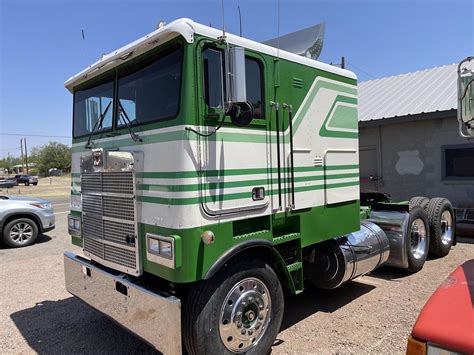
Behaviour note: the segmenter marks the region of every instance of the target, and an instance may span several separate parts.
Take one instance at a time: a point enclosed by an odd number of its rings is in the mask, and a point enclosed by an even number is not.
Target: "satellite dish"
[[[262,42],[264,44],[277,48],[290,52],[316,60],[320,55],[323,47],[325,28],[325,24],[323,21],[322,23],[294,32],[272,39]]]

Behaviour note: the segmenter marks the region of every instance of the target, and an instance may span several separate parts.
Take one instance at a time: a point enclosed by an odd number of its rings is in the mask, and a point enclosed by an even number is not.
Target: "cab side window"
[[[225,84],[224,54],[222,50],[210,48],[205,48],[202,53],[203,61],[203,90],[205,103],[209,107],[222,109],[225,101]],[[259,61],[250,57],[246,57],[246,83],[247,99],[253,106],[255,119],[264,119],[263,87],[263,72],[262,67]]]
[[[262,94],[263,90],[263,86],[262,79],[263,81],[262,69],[258,61],[252,58],[246,57],[246,84],[247,100],[252,104],[254,111],[254,118],[259,119],[264,118],[263,106],[263,99]]]
[[[203,62],[204,84],[204,96],[206,105],[213,108],[223,108],[224,98],[223,84],[224,80],[223,51],[210,48],[203,49]]]

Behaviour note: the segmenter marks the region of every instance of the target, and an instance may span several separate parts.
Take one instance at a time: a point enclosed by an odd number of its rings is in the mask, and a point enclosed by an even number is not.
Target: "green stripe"
[[[248,198],[252,198],[252,192],[243,192],[241,193],[223,194],[211,196],[207,196],[203,198],[199,197],[187,198],[169,198],[145,196],[138,196],[138,201],[156,204],[171,205],[191,205],[203,202],[207,203],[211,202],[232,200]],[[313,191],[317,190],[339,188],[359,185],[359,181],[350,182],[318,185],[311,186],[295,187],[295,192],[300,192]],[[269,195],[274,195],[278,193],[278,190],[271,190],[266,193]],[[290,192],[290,188],[282,189],[282,193],[286,193]]]
[[[352,132],[333,130],[328,130],[326,127],[327,121],[328,121],[338,102],[341,102],[353,104],[357,104],[357,99],[343,96],[342,95],[338,95],[332,105],[320,129],[319,134],[321,136],[328,137],[351,138],[358,138],[358,132]],[[355,122],[357,130],[357,114],[353,118]]]
[[[201,186],[201,184],[169,185],[163,184],[138,184],[137,189],[144,191],[178,192],[194,191],[198,191],[202,189],[207,190],[225,189],[229,188],[272,184],[274,185],[278,183],[277,179],[256,179],[252,180],[223,182],[214,182],[206,183]],[[347,174],[322,175],[312,176],[295,177],[294,182],[302,182],[334,179],[338,179],[359,177],[359,173],[349,173]],[[287,183],[291,181],[290,178],[283,178],[281,183]]]
[[[207,170],[202,172],[198,171],[165,172],[136,172],[136,178],[162,178],[166,179],[191,178],[196,178],[202,176],[208,177],[223,176],[248,175],[278,173],[278,168],[250,168],[248,169],[233,169],[211,170]],[[360,165],[354,164],[356,165],[343,165],[325,166],[302,166],[293,168],[295,172],[307,172],[322,171],[358,169]],[[286,173],[290,172],[290,168],[284,168],[281,172]]]
[[[294,131],[293,136],[306,115],[310,107],[313,102],[316,95],[321,88],[326,88],[335,91],[341,92],[352,95],[357,95],[357,88],[349,88],[345,86],[340,85],[323,81],[319,81],[315,86],[315,88],[308,94],[309,96],[304,105],[297,113],[294,118]]]

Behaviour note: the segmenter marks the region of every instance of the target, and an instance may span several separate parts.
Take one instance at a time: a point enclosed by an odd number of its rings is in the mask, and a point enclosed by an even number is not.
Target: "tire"
[[[263,260],[249,258],[244,260],[238,259],[228,264],[209,280],[203,281],[192,286],[184,306],[183,317],[183,339],[185,347],[189,354],[233,354],[238,352],[249,354],[268,354],[281,326],[284,307],[283,291],[279,280],[274,270]],[[231,312],[235,312],[237,316],[232,319]],[[248,295],[238,298],[244,294]]]
[[[419,206],[413,206],[410,211],[410,215],[407,234],[406,232],[406,247],[408,263],[407,271],[410,273],[415,273],[421,270],[423,267],[427,257],[429,249],[430,239],[428,219],[425,210]]]
[[[455,214],[451,204],[446,198],[432,198],[426,208],[427,212],[431,238],[430,249],[430,254],[437,257],[443,257],[449,254],[452,245],[456,234]]]
[[[37,186],[39,184],[36,182],[31,184],[35,185],[33,186]]]
[[[34,221],[30,219],[26,218],[19,218],[11,221],[6,225],[3,231],[3,240],[6,245],[10,247],[23,247],[28,246],[34,243],[37,237],[38,233],[38,227]],[[22,228],[23,232],[19,232]]]
[[[425,209],[428,204],[430,200],[429,198],[421,196],[418,196],[411,198],[409,202],[409,207],[410,211],[414,206],[419,206]]]
[[[25,186],[29,186],[29,182],[25,182],[24,184]]]

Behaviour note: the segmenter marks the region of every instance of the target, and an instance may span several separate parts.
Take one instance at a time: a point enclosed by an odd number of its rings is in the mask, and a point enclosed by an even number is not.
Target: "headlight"
[[[166,258],[172,259],[173,254],[172,249],[172,243],[170,242],[164,241],[160,241],[160,255]]]
[[[81,220],[79,216],[68,215],[68,231],[70,235],[78,237],[81,237]]]
[[[44,202],[40,203],[30,203],[30,205],[31,205],[38,208],[45,209],[52,209],[52,207],[51,203],[47,202]]]
[[[148,260],[174,269],[176,267],[175,252],[175,238],[171,237],[156,235],[147,233],[146,237],[147,247],[147,258]]]

